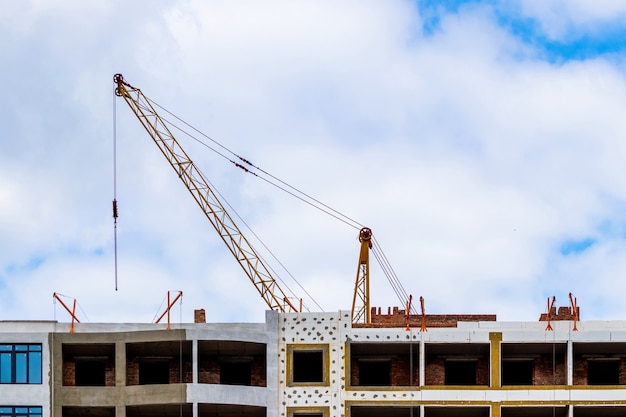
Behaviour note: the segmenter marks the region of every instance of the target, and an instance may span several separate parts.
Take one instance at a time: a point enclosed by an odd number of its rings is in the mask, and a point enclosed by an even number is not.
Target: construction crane
[[[369,251],[372,247],[372,232],[370,228],[365,227],[360,230],[359,234],[360,248],[358,265],[351,313],[352,319],[352,323],[363,323],[367,324],[371,323],[369,272]]]
[[[193,197],[255,287],[270,309],[283,312],[299,312],[289,299],[272,275],[270,271],[256,251],[242,233],[204,176],[188,156],[169,129],[167,123],[161,118],[145,95],[140,90],[126,82],[121,74],[114,74],[114,81],[116,85],[115,94],[124,99]]]

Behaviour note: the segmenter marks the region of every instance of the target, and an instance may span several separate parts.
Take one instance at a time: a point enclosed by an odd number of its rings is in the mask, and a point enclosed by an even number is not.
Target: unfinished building
[[[72,333],[69,324],[53,322],[0,322],[0,417],[176,417],[215,417],[219,416],[272,417],[322,416],[369,417],[525,416],[536,417],[626,416],[626,321],[580,322],[566,307],[534,322],[499,322],[494,315],[446,315],[408,316],[405,311],[393,309],[384,314],[373,308],[371,324],[352,324],[350,312],[322,313],[281,313],[268,310],[265,323],[215,324],[203,322],[174,324],[170,330],[159,324],[79,324]]]

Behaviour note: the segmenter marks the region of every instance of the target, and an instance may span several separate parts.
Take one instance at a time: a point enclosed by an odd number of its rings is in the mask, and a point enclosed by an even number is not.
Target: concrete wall
[[[7,343],[12,344],[17,343],[42,344],[42,383],[25,385],[0,384],[0,405],[13,406],[18,406],[31,405],[42,406],[43,417],[50,417],[51,392],[50,387],[50,364],[51,360],[50,351],[49,332],[54,330],[54,322],[26,324],[21,324],[17,322],[0,322],[0,343]]]

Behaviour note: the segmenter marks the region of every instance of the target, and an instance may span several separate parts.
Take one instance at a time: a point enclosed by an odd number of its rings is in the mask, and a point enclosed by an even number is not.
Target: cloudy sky
[[[113,74],[120,73],[150,98],[216,142],[288,184],[371,229],[407,294],[424,297],[427,313],[494,313],[502,320],[536,320],[554,295],[558,306],[569,305],[568,293],[576,296],[583,320],[626,319],[626,3],[618,0],[350,1],[129,1],[4,0],[0,23],[2,98],[0,108],[0,320],[69,320],[69,314],[51,296],[57,292],[67,304],[77,299],[79,320],[93,322],[150,322],[164,310],[167,292],[183,291],[183,301],[173,309],[172,321],[193,321],[193,309],[205,308],[208,322],[264,321],[265,303],[123,100],[114,100]],[[313,311],[350,310],[359,251],[358,230],[229,163],[221,156],[180,133],[179,140],[225,201],[263,242],[254,243],[284,284]],[[401,305],[380,267],[372,261],[372,306]],[[115,196],[119,203],[117,291],[111,202]],[[279,259],[268,258],[264,245]]]

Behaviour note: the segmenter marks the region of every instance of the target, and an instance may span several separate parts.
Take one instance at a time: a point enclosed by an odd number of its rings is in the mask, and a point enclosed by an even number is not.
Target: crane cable
[[[213,191],[218,194],[222,201],[228,206],[230,210],[248,230],[283,269],[297,285],[313,302],[321,311],[325,311],[323,309],[301,284],[297,280],[284,265],[265,243],[254,231],[227,200],[202,172],[201,173],[205,178],[207,182],[211,185]],[[260,254],[257,254],[270,270],[290,293],[293,298],[298,298],[293,290],[289,286],[272,267]],[[197,168],[199,172],[201,170]]]
[[[113,200],[112,205],[113,209],[114,229],[114,261],[115,291],[118,291],[118,258],[117,235],[117,227],[118,209],[116,195],[117,171],[117,167],[116,156],[117,152],[116,125],[116,101],[115,91],[113,94]]]
[[[283,185],[276,184],[270,180],[259,175],[251,169],[233,160],[221,152],[165,118],[161,117],[166,122],[198,143],[214,152],[246,172],[289,194],[307,204],[358,230],[362,228],[363,225],[311,196],[262,169],[223,145],[177,116],[162,106],[150,99],[148,99],[150,103],[164,111],[186,126],[215,144],[245,164],[257,170]]]
[[[150,103],[159,108],[192,130],[215,144],[242,162],[280,183],[280,185],[233,160],[226,155],[195,136],[171,121],[161,117],[167,123],[201,145],[211,150],[237,167],[311,206],[357,230],[361,229],[363,225],[348,216],[343,214],[306,193],[291,185],[253,164],[247,159],[242,157],[206,134],[193,126],[153,100],[147,98]],[[373,238],[373,253],[381,268],[400,302],[404,304],[409,298],[400,281],[377,241]],[[273,257],[305,293],[307,292],[300,284],[248,225],[246,226]],[[244,224],[245,222],[231,206],[227,203]],[[411,309],[415,314],[415,309],[412,305]],[[313,300],[320,309],[319,304]]]
[[[327,205],[315,198],[260,168],[193,126],[153,100],[146,98],[150,103],[162,110],[187,127],[210,141],[247,166],[242,165],[229,157],[224,153],[195,136],[191,133],[170,120],[160,117],[171,126],[195,141],[228,161],[245,172],[254,176],[298,199],[312,207],[334,218],[355,229],[360,230],[364,226],[350,217]],[[383,272],[400,302],[404,304],[409,298],[401,283],[378,242],[374,237],[372,251]],[[305,294],[310,297],[318,308],[323,311],[319,305],[256,234],[230,204],[224,199],[226,203],[240,220],[294,281]],[[293,293],[283,280],[279,278],[284,285]],[[214,186],[213,190],[222,196]],[[265,174],[269,179],[257,173]],[[410,310],[415,313],[413,305]]]

